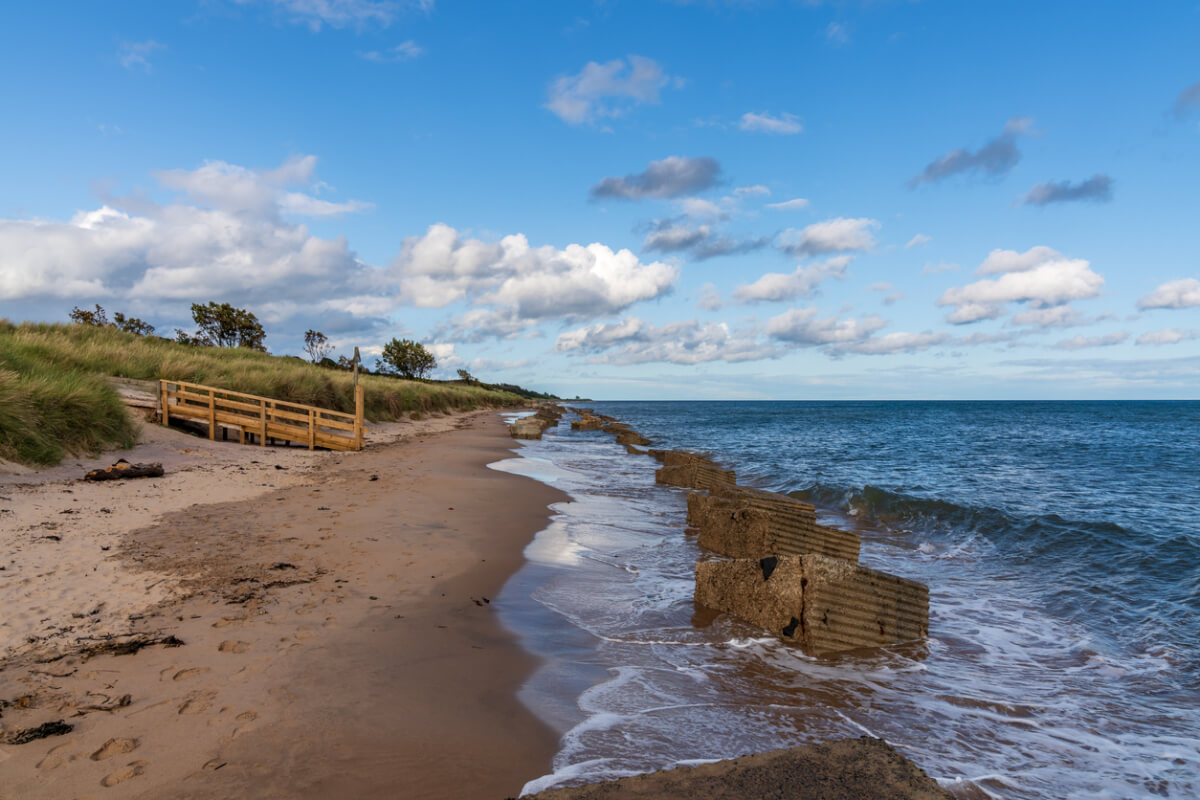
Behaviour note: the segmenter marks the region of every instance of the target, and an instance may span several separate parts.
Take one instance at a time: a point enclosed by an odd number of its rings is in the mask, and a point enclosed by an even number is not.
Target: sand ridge
[[[19,568],[45,547],[50,554],[32,570],[20,569],[4,600],[37,605],[37,614],[10,620],[7,653],[0,666],[0,731],[11,732],[62,718],[74,731],[20,745],[0,745],[0,798],[102,796],[119,786],[122,796],[226,797],[317,796],[347,792],[360,796],[494,797],[507,795],[548,768],[556,737],[517,703],[515,691],[533,664],[495,620],[492,597],[521,561],[521,550],[543,524],[560,493],[529,480],[485,468],[514,447],[494,411],[403,426],[403,446],[378,446],[353,455],[216,444],[163,431],[159,446],[167,477],[120,483],[102,512],[92,487],[54,482],[0,488],[21,524],[3,528],[3,543]],[[491,769],[463,772],[460,744],[477,739],[494,754]],[[112,632],[122,641],[153,642],[133,655],[95,654],[86,648]],[[60,523],[61,540],[37,540],[45,522]],[[188,449],[202,441],[204,459],[185,464]],[[22,624],[37,631],[35,642],[21,640]],[[194,505],[199,497],[223,502]]]

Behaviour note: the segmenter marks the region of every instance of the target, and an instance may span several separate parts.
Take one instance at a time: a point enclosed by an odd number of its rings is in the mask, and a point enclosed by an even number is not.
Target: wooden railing
[[[215,440],[218,427],[237,430],[240,442],[244,444],[256,439],[259,445],[265,445],[272,440],[305,444],[310,450],[318,447],[336,450],[361,450],[363,445],[364,403],[363,385],[355,386],[355,414],[245,394],[187,382],[162,380],[160,384],[161,422],[164,426],[174,417],[207,423],[210,439]]]

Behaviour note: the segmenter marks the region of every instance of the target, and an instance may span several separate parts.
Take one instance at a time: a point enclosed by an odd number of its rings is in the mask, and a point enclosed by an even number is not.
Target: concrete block
[[[541,439],[544,430],[547,425],[546,421],[535,417],[526,417],[517,420],[510,424],[509,429],[510,437],[522,439]]]
[[[655,471],[656,483],[694,489],[707,489],[717,485],[732,484],[737,481],[734,471],[721,468],[707,461],[694,461],[690,463],[674,465],[665,465]]]
[[[926,638],[928,625],[928,588],[920,583],[825,556],[809,555],[699,562],[696,567],[695,604],[717,611],[728,613],[800,645],[807,652],[816,655],[916,641]]]
[[[688,524],[699,532],[701,546],[730,557],[760,558],[772,555],[798,555],[816,553],[857,563],[860,550],[860,539],[854,532],[818,525],[813,506],[783,494],[727,484],[717,484],[709,488],[711,497],[689,499]],[[764,518],[767,531],[765,538],[757,533],[758,527],[739,524],[738,519],[759,519],[755,525],[760,527]],[[750,537],[744,542],[738,542],[738,536]]]

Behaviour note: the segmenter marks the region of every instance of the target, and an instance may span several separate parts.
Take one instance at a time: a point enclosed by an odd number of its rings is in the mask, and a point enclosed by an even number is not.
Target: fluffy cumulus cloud
[[[136,201],[137,212],[122,210],[119,202],[78,213],[68,221],[0,220],[0,251],[9,255],[0,266],[0,299],[55,297],[74,300],[124,298],[142,301],[194,301],[218,295],[238,298],[243,304],[284,300],[329,308],[357,303],[371,291],[370,271],[356,259],[343,238],[325,239],[311,235],[305,225],[286,220],[284,216],[310,216],[351,211],[366,204],[329,204],[296,189],[310,181],[315,159],[306,157],[288,161],[278,169],[257,171],[213,161],[195,170],[157,173],[160,183],[181,196],[166,206]]]
[[[566,122],[573,125],[592,123],[600,119],[618,117],[626,113],[635,105],[659,104],[661,90],[678,81],[665,73],[659,64],[652,59],[631,54],[627,59],[616,59],[605,63],[589,62],[577,74],[559,76],[549,85],[546,108]]]
[[[950,151],[929,163],[920,174],[909,180],[909,187],[914,188],[923,183],[934,183],[958,174],[975,173],[993,177],[1006,174],[1019,162],[1021,155],[1016,143],[1018,136],[1029,132],[1034,122],[1031,118],[1014,117],[1007,122],[1001,134],[984,144],[980,149],[973,151],[961,148]]]
[[[876,315],[854,318],[829,317],[821,318],[815,306],[803,309],[793,308],[767,321],[766,332],[771,338],[791,344],[803,346],[846,345],[864,342],[874,333],[886,325],[886,321]]]
[[[1193,278],[1186,278],[1166,282],[1152,292],[1140,298],[1137,305],[1139,309],[1147,310],[1152,309],[1182,309],[1200,306],[1200,280]]]
[[[1124,331],[1118,331],[1107,335],[1085,337],[1079,334],[1072,338],[1059,341],[1053,346],[1057,349],[1068,350],[1076,350],[1119,345],[1128,339],[1129,334]]]
[[[936,305],[954,307],[947,317],[950,323],[963,324],[1003,316],[1009,303],[1024,304],[1037,313],[1028,315],[1020,320],[1020,324],[1061,325],[1063,319],[1073,313],[1067,304],[1073,301],[1097,297],[1105,283],[1103,277],[1092,271],[1087,260],[1066,258],[1049,247],[1034,247],[1024,253],[1004,250],[994,250],[978,269],[976,274],[1000,276],[945,290]]]
[[[719,164],[715,159],[707,157],[692,158],[671,156],[658,161],[652,161],[643,172],[622,177],[606,177],[591,188],[590,194],[595,199],[612,198],[635,200],[647,198],[672,198],[695,193],[713,187],[719,181],[721,169]]]
[[[1200,331],[1171,328],[1145,333],[1136,339],[1136,345],[1169,345],[1200,338]]]
[[[802,258],[834,253],[861,252],[870,250],[877,246],[872,231],[881,227],[878,221],[866,218],[835,218],[810,225],[802,229],[788,229],[779,236],[779,248],[791,255]]]
[[[794,114],[784,113],[776,116],[766,112],[759,113],[747,112],[740,117],[739,128],[744,131],[782,135],[793,135],[803,132],[803,125]]]
[[[563,333],[557,338],[556,349],[560,353],[586,355],[592,363],[627,364],[660,362],[690,365],[714,361],[739,362],[772,358],[779,355],[777,349],[756,339],[753,335],[731,332],[725,323],[686,321],[657,326],[631,316],[616,323],[602,323]]]
[[[799,265],[793,273],[766,273],[752,283],[737,287],[733,293],[734,300],[743,303],[773,302],[786,301],[809,295],[823,282],[832,278],[841,279],[845,277],[845,269],[853,258],[849,256],[837,256],[819,264]]]
[[[423,235],[407,239],[388,272],[399,284],[402,300],[421,307],[441,307],[463,299],[478,308],[490,309],[497,320],[519,320],[522,326],[550,319],[577,321],[622,311],[633,304],[669,293],[679,274],[677,267],[659,262],[644,264],[629,250],[614,251],[602,244],[532,247],[523,234],[509,235],[494,243],[466,237],[448,225],[434,224]]]
[[[1086,201],[1104,203],[1110,202],[1112,198],[1112,178],[1103,174],[1098,174],[1088,179],[1075,183],[1068,181],[1053,181],[1036,184],[1025,196],[1022,202],[1027,205],[1042,206],[1055,203],[1078,201]]]

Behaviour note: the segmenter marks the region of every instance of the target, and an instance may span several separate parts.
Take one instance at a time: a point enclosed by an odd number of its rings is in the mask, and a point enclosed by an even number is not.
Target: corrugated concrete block
[[[586,417],[582,419],[572,421],[571,426],[572,430],[589,431],[600,430],[603,424],[600,419],[593,417]]]
[[[923,584],[822,555],[809,555],[699,562],[696,567],[695,602],[699,605],[730,614],[799,644],[807,653],[818,654],[891,645],[925,639],[928,626],[928,589]]]
[[[509,427],[509,433],[513,438],[526,439],[541,439],[543,431],[549,425],[545,420],[534,417],[526,417],[514,421]]]
[[[734,471],[721,468],[709,462],[703,461],[692,461],[694,462],[675,465],[665,465],[655,471],[656,483],[694,489],[707,489],[714,486],[737,483]]]
[[[651,440],[632,430],[627,430],[619,433],[616,437],[616,443],[623,445],[647,445],[651,443]]]
[[[857,563],[860,550],[860,538],[853,532],[819,525],[812,505],[778,493],[719,483],[710,489],[710,497],[689,498],[688,524],[699,532],[701,546],[730,557],[758,558],[773,555],[798,555],[816,553]],[[749,519],[743,512],[755,512],[754,520],[765,514],[767,530],[765,538],[757,534],[757,527],[736,524],[739,518]],[[740,532],[752,537],[744,543],[736,541]]]

